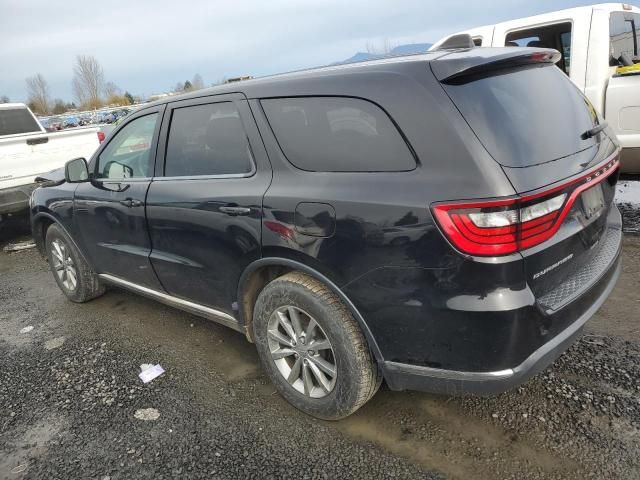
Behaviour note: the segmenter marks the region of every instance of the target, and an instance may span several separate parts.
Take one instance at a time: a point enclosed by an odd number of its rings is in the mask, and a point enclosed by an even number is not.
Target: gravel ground
[[[640,182],[637,175],[630,176],[628,175],[620,179],[616,189],[616,202],[622,214],[623,218],[625,232],[637,234],[640,234]]]
[[[255,350],[241,335],[212,323],[119,290],[111,290],[101,298],[81,306],[64,300],[44,262],[33,249],[0,256],[0,479],[145,478],[381,478],[526,479],[640,478],[640,294],[640,236],[625,236],[623,274],[609,300],[588,325],[587,334],[549,369],[515,391],[491,398],[457,398],[410,392],[391,392],[384,388],[358,413],[338,423],[318,421],[295,410],[278,396],[260,369]],[[145,385],[137,376],[143,363],[160,363],[167,373]],[[24,232],[14,225],[10,234],[0,232],[0,246]]]

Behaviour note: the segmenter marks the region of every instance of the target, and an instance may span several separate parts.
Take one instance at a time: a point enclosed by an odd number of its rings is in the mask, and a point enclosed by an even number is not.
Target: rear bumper
[[[29,205],[29,201],[31,194],[38,184],[34,183],[33,184],[23,185],[0,190],[0,215],[22,212],[28,210]]]
[[[524,361],[513,367],[495,371],[475,372],[447,370],[387,361],[382,365],[385,379],[392,390],[414,390],[455,395],[469,393],[481,395],[489,395],[503,392],[521,384],[544,369],[563,353],[580,335],[585,324],[603,304],[614,287],[621,271],[620,252],[618,252],[615,259],[602,277],[578,299],[572,304],[566,306],[569,316],[578,309],[582,310],[578,317],[563,330],[528,356]]]

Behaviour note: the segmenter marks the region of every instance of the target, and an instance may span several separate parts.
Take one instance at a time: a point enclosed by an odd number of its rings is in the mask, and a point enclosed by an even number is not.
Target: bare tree
[[[196,90],[203,89],[204,87],[204,82],[202,76],[198,73],[196,73],[193,78],[191,82],[192,88],[192,90]]]
[[[184,83],[180,82],[177,82],[172,91],[175,93],[182,93],[184,90]]]
[[[27,91],[28,103],[34,106],[35,113],[47,115],[49,113],[50,109],[49,89],[48,84],[43,75],[38,72],[35,76],[29,77],[25,80]]]
[[[374,42],[368,41],[366,44],[366,50],[369,54],[376,55],[388,55],[395,47],[389,39],[385,37],[382,41],[380,45],[378,45]]]
[[[113,82],[109,81],[105,83],[104,90],[104,94],[107,99],[108,99],[115,96],[121,96],[122,94],[122,90]]]
[[[213,86],[214,86],[226,84],[228,82],[228,78],[227,76],[223,76],[215,82],[210,85]]]
[[[56,115],[62,114],[66,112],[67,110],[63,100],[59,98],[54,100],[54,103],[52,111],[53,114]]]
[[[4,95],[0,96],[0,104],[3,103],[10,103],[10,100],[8,96]]]
[[[101,106],[101,93],[103,92],[104,80],[104,73],[102,68],[96,58],[92,56],[78,55],[73,70],[74,76],[72,85],[75,97],[82,106],[88,108],[97,108]]]

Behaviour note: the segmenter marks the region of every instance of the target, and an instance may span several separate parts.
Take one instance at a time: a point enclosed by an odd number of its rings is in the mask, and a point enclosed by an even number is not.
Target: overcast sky
[[[472,27],[583,4],[575,0],[397,0],[390,1],[286,0],[219,1],[215,0],[114,0],[102,1],[50,0],[0,0],[0,95],[8,95],[12,101],[25,101],[25,78],[39,72],[49,81],[51,96],[72,100],[71,81],[74,58],[77,54],[94,55],[103,66],[106,78],[134,94],[146,95],[166,91],[199,72],[208,86],[223,77],[246,75],[259,76],[340,61],[366,49],[367,42],[382,44],[385,38],[395,45],[407,43],[434,42],[446,34]]]

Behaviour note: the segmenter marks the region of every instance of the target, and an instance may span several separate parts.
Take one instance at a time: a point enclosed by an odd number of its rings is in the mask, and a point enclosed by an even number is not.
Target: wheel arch
[[[94,271],[92,264],[66,227],[52,214],[48,212],[39,212],[33,215],[31,222],[32,232],[33,237],[40,254],[46,257],[46,250],[45,246],[46,236],[46,231],[54,224],[61,229],[73,244],[89,267]]]
[[[364,318],[353,303],[335,282],[319,271],[297,260],[279,257],[265,257],[255,261],[246,267],[240,278],[238,286],[238,318],[240,325],[244,330],[247,338],[250,342],[254,341],[252,332],[253,310],[258,295],[269,282],[276,278],[292,271],[299,271],[308,275],[323,283],[340,298],[350,311],[360,326],[370,349],[377,363],[381,366],[384,359],[378,346]]]

